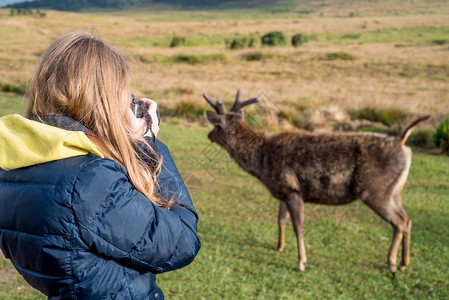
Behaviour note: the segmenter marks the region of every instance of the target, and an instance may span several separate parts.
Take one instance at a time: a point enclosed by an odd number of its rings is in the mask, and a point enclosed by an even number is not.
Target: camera
[[[148,107],[143,100],[136,100],[134,95],[132,93],[131,95],[131,108],[136,118],[140,118],[144,117],[152,119],[148,112]],[[160,116],[158,111],[156,111],[158,126],[160,123]]]
[[[145,134],[150,130],[151,132],[151,126],[153,123],[151,116],[148,111],[148,107],[143,100],[136,100],[134,95],[132,93],[131,95],[131,104],[130,106],[136,118],[145,118],[147,122],[147,128]],[[160,116],[158,111],[156,111],[158,126],[160,123]]]

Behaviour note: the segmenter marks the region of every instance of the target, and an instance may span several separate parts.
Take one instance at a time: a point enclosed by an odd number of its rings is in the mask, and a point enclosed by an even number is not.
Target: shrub
[[[426,128],[424,129],[418,129],[414,131],[411,135],[408,140],[408,143],[417,147],[423,148],[426,149],[431,149],[435,147],[435,131],[431,129]]]
[[[449,154],[449,117],[448,117],[437,127],[435,137],[435,143],[437,147],[442,147],[442,149],[445,153]]]
[[[247,48],[256,47],[259,39],[257,35],[252,34],[249,36],[237,36],[231,39],[226,39],[225,43],[228,48],[233,49],[240,49]]]
[[[287,36],[283,33],[279,31],[274,31],[264,35],[261,39],[262,45],[275,46],[284,46],[287,44],[288,44]]]
[[[257,36],[253,35],[251,35],[248,40],[248,47],[253,48],[251,47],[256,47],[258,42],[258,40],[259,40],[261,39]]]
[[[248,47],[249,44],[248,39],[247,37],[236,37],[230,41],[229,48],[232,49],[240,49]]]
[[[292,46],[297,47],[298,47],[308,42],[309,41],[309,37],[305,34],[300,33],[298,34],[294,34],[296,35],[292,36],[291,41]]]
[[[182,101],[178,103],[177,103],[174,109],[173,108],[173,113],[175,116],[187,118],[191,119],[195,119],[202,116],[207,109],[203,106],[200,106],[191,101]]]
[[[213,54],[208,55],[204,55],[198,54],[200,55],[190,54],[180,54],[163,58],[163,61],[167,63],[187,63],[193,65],[200,63],[210,62],[217,61],[227,62],[229,59],[229,57],[223,53],[215,53]]]
[[[9,92],[17,94],[24,94],[26,90],[26,87],[22,86],[17,86],[13,84],[3,84],[5,85],[0,85],[1,87],[1,91],[5,92]]]
[[[435,39],[437,40],[432,40],[431,42],[436,45],[444,45],[449,43],[449,40],[443,39]]]
[[[172,47],[177,47],[182,46],[184,45],[186,40],[185,39],[184,37],[174,36],[176,37],[173,37],[171,41],[169,46]]]
[[[362,109],[358,111],[349,111],[350,116],[354,119],[363,119],[368,120],[374,122],[379,122],[389,126],[393,124],[402,122],[408,115],[402,111],[398,109],[378,109],[370,107]]]

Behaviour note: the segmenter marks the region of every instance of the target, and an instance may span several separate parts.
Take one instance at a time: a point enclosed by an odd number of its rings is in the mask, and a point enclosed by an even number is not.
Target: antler
[[[236,112],[243,108],[244,107],[253,103],[258,102],[258,98],[253,98],[240,102],[240,99],[241,89],[238,89],[236,96],[235,102],[230,110],[230,112]]]
[[[211,99],[210,99],[206,93],[204,93],[203,96],[208,103],[213,107],[218,114],[224,114],[224,105],[222,101],[220,100],[215,101]]]

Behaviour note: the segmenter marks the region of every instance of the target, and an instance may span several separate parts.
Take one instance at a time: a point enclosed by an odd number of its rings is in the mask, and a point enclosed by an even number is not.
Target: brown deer
[[[285,227],[290,214],[297,239],[298,255],[298,271],[304,271],[307,259],[303,235],[304,221],[304,202],[334,205],[346,204],[359,199],[385,220],[393,226],[394,232],[388,256],[389,268],[395,277],[397,269],[397,254],[402,241],[402,260],[399,268],[404,271],[410,260],[410,238],[412,222],[403,208],[401,201],[401,192],[406,182],[411,162],[411,149],[404,145],[413,128],[419,123],[431,117],[423,116],[411,123],[399,137],[389,137],[383,134],[365,133],[338,133],[316,134],[292,131],[269,135],[244,123],[242,108],[258,101],[256,97],[240,103],[240,90],[238,90],[235,102],[226,114],[222,100],[213,101],[204,93],[204,97],[216,112],[206,111],[206,119],[215,126],[208,135],[209,139],[224,148],[242,169],[259,179],[267,188],[273,196],[280,200],[278,219],[279,229],[278,250],[283,251],[285,244]]]

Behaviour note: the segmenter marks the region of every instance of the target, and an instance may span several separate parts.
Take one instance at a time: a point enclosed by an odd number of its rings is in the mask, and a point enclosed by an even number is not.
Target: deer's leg
[[[400,194],[398,194],[395,199],[397,202],[397,204],[402,212],[402,215],[406,217],[406,225],[403,237],[402,250],[402,260],[400,266],[400,271],[404,271],[407,265],[409,265],[410,261],[410,249],[411,233],[412,221],[407,215],[402,205],[401,198]]]
[[[386,201],[373,198],[365,200],[365,203],[384,219],[391,224],[394,230],[393,237],[388,256],[388,262],[390,270],[393,274],[395,276],[397,269],[397,256],[401,241],[403,246],[402,253],[403,255],[400,269],[405,269],[405,266],[409,263],[410,251],[410,239],[411,221],[402,206],[400,194],[389,196]]]
[[[278,215],[278,224],[279,228],[278,243],[278,251],[283,251],[285,247],[285,230],[287,222],[288,222],[289,216],[287,205],[282,201],[280,201]]]
[[[298,270],[302,272],[305,270],[306,260],[307,262],[304,240],[303,236],[304,222],[304,202],[302,198],[298,193],[292,193],[287,197],[286,204],[292,220],[294,230],[297,238],[298,258],[299,258],[298,265]]]

